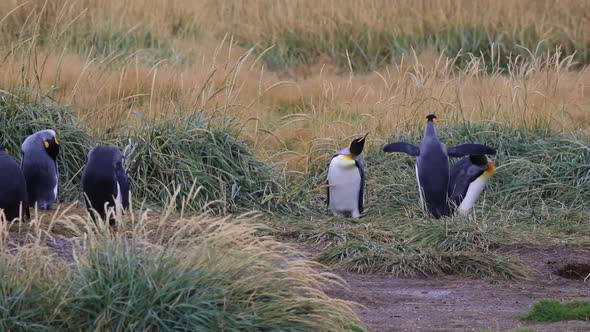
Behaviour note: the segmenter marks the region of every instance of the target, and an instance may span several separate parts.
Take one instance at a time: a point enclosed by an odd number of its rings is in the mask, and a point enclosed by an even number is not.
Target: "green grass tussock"
[[[122,223],[117,234],[80,216],[56,216],[49,227],[55,229],[67,228],[74,234],[72,238],[48,238],[39,224],[32,226],[31,234],[37,234],[22,244],[10,241],[7,232],[3,235],[12,251],[1,253],[0,268],[3,278],[0,284],[0,324],[4,330],[20,330],[27,329],[55,331],[103,330],[118,331],[145,331],[210,330],[238,331],[249,330],[330,331],[363,331],[364,327],[356,315],[350,303],[329,298],[323,291],[328,287],[341,287],[342,283],[333,275],[317,272],[317,264],[301,258],[298,252],[270,238],[258,236],[260,227],[252,217],[218,218],[199,216],[171,220],[166,213],[156,218],[148,218],[148,213],[138,213],[130,223]],[[45,243],[61,243],[61,249],[54,252]],[[62,254],[65,247],[73,248],[74,252]]]
[[[575,301],[564,303],[554,300],[542,300],[534,305],[530,312],[521,318],[524,320],[538,322],[553,322],[567,320],[577,320],[590,321],[590,301]]]
[[[187,197],[185,209],[195,211],[205,208],[218,213],[236,212],[241,209],[259,209],[279,212],[289,207],[284,198],[285,189],[281,174],[270,166],[256,159],[247,145],[237,139],[237,132],[230,127],[214,128],[202,115],[195,114],[187,116],[180,116],[176,119],[159,121],[142,127],[133,133],[127,142],[121,142],[122,148],[127,151],[129,172],[133,176],[132,189],[135,194],[149,202],[165,207],[167,198],[176,185],[181,197]]]

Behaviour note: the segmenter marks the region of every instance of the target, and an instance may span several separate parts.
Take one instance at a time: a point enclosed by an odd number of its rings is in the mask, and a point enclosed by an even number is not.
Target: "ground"
[[[555,299],[564,301],[590,299],[590,247],[563,245],[556,246],[524,244],[500,245],[497,252],[519,258],[533,273],[529,280],[521,281],[478,280],[457,276],[436,276],[428,278],[400,278],[384,274],[355,274],[339,270],[333,271],[347,282],[349,289],[332,289],[328,291],[330,296],[359,303],[358,313],[371,331],[480,331],[485,329],[495,331],[509,331],[520,328],[531,328],[537,331],[590,331],[590,322],[576,321],[537,324],[519,320],[537,301],[544,299]],[[68,236],[68,230],[55,227],[52,231],[55,236],[46,242],[57,256],[66,260],[72,260],[72,245],[61,236]],[[9,234],[10,240],[22,243],[27,237],[32,236],[26,224],[12,224]],[[318,248],[307,244],[292,243],[287,239],[283,239],[305,253],[308,258],[312,258],[319,253]],[[84,215],[85,209],[71,206],[65,214]],[[51,220],[49,215],[44,215],[41,220]]]
[[[590,322],[576,321],[561,322],[546,324],[536,324],[522,321],[518,319],[540,299],[556,299],[565,301],[590,298],[590,282],[571,269],[560,270],[568,265],[586,268],[579,271],[590,274],[590,249],[567,247],[545,247],[529,245],[505,246],[499,249],[521,258],[537,274],[527,281],[511,282],[502,282],[486,280],[475,280],[452,276],[447,276],[424,279],[408,279],[398,278],[387,275],[362,275],[343,272],[337,273],[349,283],[350,290],[331,290],[330,295],[359,303],[364,307],[359,309],[360,316],[372,331],[479,331],[486,328],[495,331],[507,331],[519,328],[531,328],[537,331],[590,331]],[[572,277],[576,276],[574,280],[559,276],[559,272]]]

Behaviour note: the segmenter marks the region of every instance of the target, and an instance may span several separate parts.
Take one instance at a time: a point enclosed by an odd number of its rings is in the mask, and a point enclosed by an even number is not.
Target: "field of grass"
[[[14,258],[5,244],[1,269],[9,277],[4,302],[14,301],[19,313],[5,313],[0,323],[7,328],[40,328],[175,329],[169,322],[230,330],[281,326],[288,330],[358,330],[363,328],[350,305],[327,298],[321,289],[333,281],[314,272],[315,263],[286,259],[296,254],[274,240],[300,241],[319,250],[316,262],[359,273],[385,273],[406,277],[452,274],[495,279],[519,280],[535,277],[520,261],[495,250],[502,244],[524,243],[590,246],[590,53],[589,4],[583,1],[398,1],[269,1],[157,0],[105,1],[74,0],[40,1],[9,0],[0,2],[0,140],[19,160],[22,139],[38,129],[55,128],[60,138],[61,201],[67,204],[79,198],[79,180],[88,149],[98,143],[115,144],[125,152],[138,216],[123,233],[114,236],[92,228],[84,238],[85,216],[59,217],[57,223],[76,223],[67,241],[83,248],[78,257],[55,268],[43,241],[21,244]],[[434,221],[419,210],[412,158],[380,153],[384,143],[399,139],[418,143],[425,114],[437,113],[443,141],[450,145],[467,142],[487,143],[497,148],[497,172],[472,214]],[[366,217],[356,220],[328,217],[325,205],[325,168],[329,156],[359,134],[369,132],[366,150],[368,193]],[[157,293],[155,298],[138,298],[154,282],[177,291],[187,306],[160,313],[141,311],[143,300],[177,305],[176,298]],[[266,228],[243,226],[222,215],[261,212],[253,221],[266,224]],[[53,311],[29,312],[26,304],[39,293]],[[216,265],[216,248],[226,248],[232,271]],[[246,247],[257,247],[242,254],[229,237],[245,235]],[[279,290],[280,280],[290,280],[295,270],[302,274],[301,282]],[[162,215],[153,226],[140,215],[152,208]],[[195,317],[187,314],[188,308],[209,308],[211,316]],[[151,254],[169,238],[174,245],[155,258]],[[16,265],[46,266],[13,274]],[[88,308],[101,295],[115,302]],[[288,319],[288,311],[314,317],[307,326],[297,314]],[[276,275],[276,284],[262,279],[263,271]],[[205,284],[216,294],[194,293]],[[149,227],[156,227],[159,239],[152,239]],[[72,287],[55,286],[66,277]],[[110,294],[116,284],[124,293]],[[268,289],[246,289],[259,283]],[[135,278],[139,284],[124,285]],[[137,265],[148,269],[139,274]],[[139,303],[132,309],[124,303]],[[94,280],[105,288],[94,288]]]

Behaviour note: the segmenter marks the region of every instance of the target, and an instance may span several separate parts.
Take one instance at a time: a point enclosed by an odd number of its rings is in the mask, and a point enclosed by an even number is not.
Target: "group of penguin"
[[[447,148],[445,144],[440,141],[436,125],[438,121],[436,115],[432,114],[425,117],[425,124],[423,137],[420,147],[402,142],[396,142],[385,145],[382,150],[387,153],[398,152],[407,154],[416,158],[415,168],[421,207],[437,218],[453,215],[455,211],[466,213],[472,208],[488,181],[495,171],[495,164],[486,156],[496,154],[495,148],[479,144],[465,144]],[[350,216],[357,219],[363,215],[363,204],[365,196],[365,162],[361,156],[368,133],[362,137],[354,139],[348,147],[334,154],[330,160],[327,175],[327,205],[334,216]],[[449,157],[463,158],[449,168]]]
[[[57,199],[59,191],[59,170],[57,161],[60,144],[55,131],[49,129],[39,131],[27,137],[22,144],[22,159],[20,167],[10,155],[4,145],[0,144],[0,210],[3,210],[6,220],[10,221],[23,216],[30,220],[29,207],[36,207],[42,210],[51,210]],[[124,168],[124,158],[122,153],[118,148],[111,146],[97,146],[89,151],[81,180],[82,191],[89,211],[95,210],[103,221],[109,215],[109,223],[114,226],[118,217],[129,205],[130,191],[129,180]],[[91,212],[92,219],[96,217]]]
[[[426,116],[423,139],[419,147],[401,141],[384,145],[383,151],[389,153],[397,151],[416,157],[416,174],[421,206],[426,209],[436,218],[452,215],[456,210],[463,214],[471,209],[495,170],[494,163],[486,156],[496,154],[495,148],[479,144],[465,144],[448,148],[439,139],[436,124],[438,120],[435,114]],[[60,143],[54,130],[46,129],[35,133],[27,137],[22,144],[22,159],[20,167],[4,146],[0,143],[0,208],[8,221],[23,216],[30,218],[29,205],[44,210],[51,209],[57,199],[59,191],[59,174],[57,161]],[[89,211],[96,211],[103,221],[109,215],[109,223],[113,226],[123,211],[128,208],[130,200],[130,189],[129,180],[124,168],[124,155],[118,148],[111,146],[97,146],[89,151],[82,176],[81,187]],[[327,204],[334,216],[362,217],[366,182],[364,161],[361,156],[368,133],[362,137],[354,139],[348,147],[334,154],[330,160],[327,175]],[[449,157],[464,158],[449,168]]]

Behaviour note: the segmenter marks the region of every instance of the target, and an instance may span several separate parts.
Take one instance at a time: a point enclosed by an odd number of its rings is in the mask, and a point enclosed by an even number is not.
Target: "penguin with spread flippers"
[[[344,216],[349,215],[355,218],[359,218],[363,212],[363,205],[365,186],[365,164],[363,159],[360,155],[363,150],[367,133],[362,137],[354,139],[348,148],[342,150],[333,155],[329,163],[327,178],[327,200],[328,206],[333,215],[338,216]]]
[[[124,157],[122,153],[118,148],[111,146],[97,146],[88,153],[87,161],[82,176],[82,189],[86,199],[87,206],[94,220],[94,215],[91,210],[95,210],[103,221],[106,219],[109,210],[113,210],[109,219],[110,226],[115,226],[117,219],[124,212],[120,209],[126,209],[129,207],[130,195],[129,179],[124,169]]]
[[[22,144],[22,159],[21,166],[26,180],[29,199],[31,206],[37,205],[39,209],[44,210],[51,209],[56,200],[58,195],[59,177],[57,160],[60,145],[54,130],[46,129],[35,133],[27,137]]]
[[[462,214],[466,213],[472,208],[491,177],[495,172],[495,165],[486,155],[481,154],[477,155],[471,155],[462,159],[452,166],[450,173],[449,188],[448,192],[449,198],[449,207],[451,212],[457,211]]]
[[[21,169],[17,163],[9,154],[7,149],[0,143],[0,208],[3,212],[7,221],[11,221],[16,218],[24,216],[30,219],[28,203],[27,188],[25,178]]]
[[[447,196],[449,181],[449,157],[461,157],[473,154],[495,154],[495,150],[488,146],[477,144],[466,144],[447,148],[446,145],[439,140],[436,124],[438,120],[434,114],[429,114],[425,119],[424,135],[421,143],[419,147],[407,143],[399,142],[388,144],[383,148],[384,152],[401,152],[416,157],[416,174],[420,198],[423,208],[425,207],[436,218],[450,215],[450,211]]]

